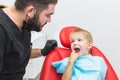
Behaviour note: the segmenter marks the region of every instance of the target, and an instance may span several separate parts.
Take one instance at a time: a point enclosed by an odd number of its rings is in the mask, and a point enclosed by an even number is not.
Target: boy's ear
[[[93,43],[89,43],[89,48],[88,46],[89,50],[93,45]]]

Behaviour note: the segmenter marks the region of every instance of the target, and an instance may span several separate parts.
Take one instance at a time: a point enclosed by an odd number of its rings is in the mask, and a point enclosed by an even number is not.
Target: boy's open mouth
[[[80,52],[80,48],[74,48],[75,52],[78,52],[76,53]]]

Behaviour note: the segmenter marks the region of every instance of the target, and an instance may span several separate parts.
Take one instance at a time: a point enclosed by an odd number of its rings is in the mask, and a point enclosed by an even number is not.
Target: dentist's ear
[[[33,18],[36,13],[36,10],[34,6],[31,5],[29,6],[25,9],[25,11],[27,19],[29,19]]]

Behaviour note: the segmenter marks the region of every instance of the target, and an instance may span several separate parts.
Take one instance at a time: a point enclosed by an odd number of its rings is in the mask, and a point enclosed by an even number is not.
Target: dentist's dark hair
[[[48,8],[48,5],[51,4],[57,4],[58,0],[16,0],[15,2],[15,6],[17,10],[24,11],[24,9],[28,6],[32,5],[37,9],[35,10],[39,10],[40,7],[40,9],[44,9]]]

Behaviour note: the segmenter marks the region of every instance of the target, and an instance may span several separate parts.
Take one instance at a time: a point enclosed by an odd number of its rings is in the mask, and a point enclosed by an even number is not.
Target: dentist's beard
[[[23,28],[28,30],[31,31],[37,31],[37,32],[41,31],[45,24],[46,25],[48,23],[46,22],[42,25],[38,24],[36,20],[36,22],[29,21],[25,22],[27,21],[23,21]]]
[[[43,25],[39,22],[38,21],[39,17],[38,19],[38,16],[34,16],[33,18],[26,21],[24,19],[23,24],[23,28],[24,28],[30,31],[37,31],[37,32],[41,31],[45,24],[46,26],[47,22],[46,21]]]
[[[24,28],[30,31],[37,31],[37,32],[41,31],[41,26],[42,25],[38,24],[38,21],[34,19],[29,19],[31,20],[23,21],[23,27],[26,27]]]

